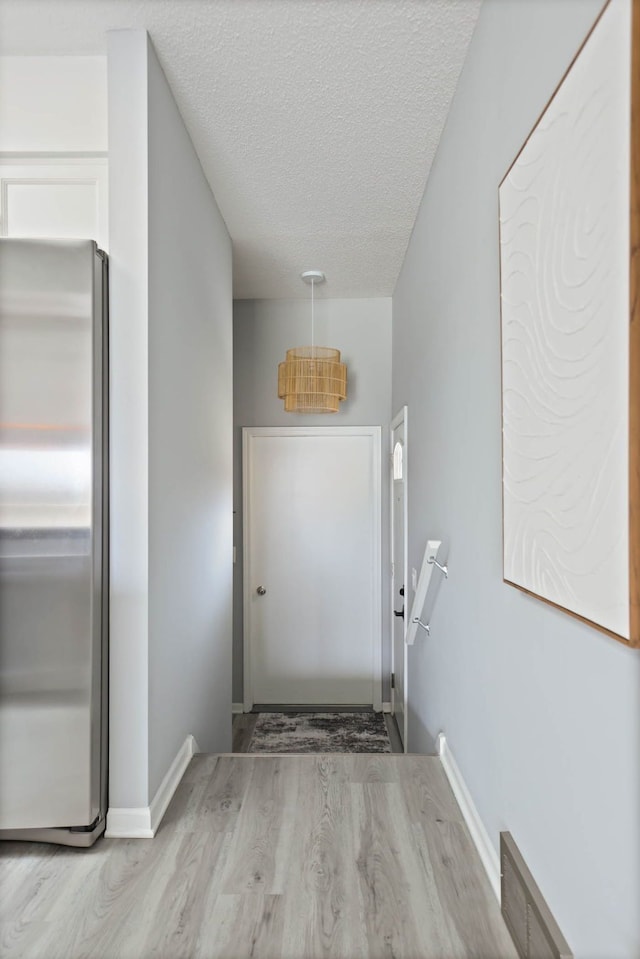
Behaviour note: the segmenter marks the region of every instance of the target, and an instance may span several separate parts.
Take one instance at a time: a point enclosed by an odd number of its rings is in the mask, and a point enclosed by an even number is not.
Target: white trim
[[[0,151],[0,164],[13,164],[17,163],[36,164],[46,160],[48,164],[58,164],[65,165],[78,160],[82,161],[91,160],[108,162],[108,151]]]
[[[154,834],[151,828],[150,807],[142,807],[122,808],[110,807],[107,814],[105,838],[153,838]]]
[[[154,834],[157,830],[169,804],[194,754],[200,751],[196,741],[193,735],[188,735],[166,773],[150,805],[150,814],[151,828]]]
[[[245,711],[243,702],[233,702],[232,705],[232,713],[233,715],[237,714],[241,714]]]
[[[391,714],[392,709],[391,708],[391,702],[386,702],[386,701],[382,703],[382,712],[387,714]]]
[[[498,902],[500,902],[500,863],[498,854],[480,817],[471,795],[448,745],[445,734],[441,731],[436,738],[436,749],[444,770],[480,858]]]
[[[381,514],[382,508],[381,441],[382,427],[376,426],[334,427],[324,426],[294,427],[243,427],[242,432],[243,535],[243,686],[244,712],[250,712],[254,705],[251,678],[250,631],[250,602],[248,566],[250,557],[249,534],[250,519],[249,510],[249,440],[258,436],[365,436],[372,438],[372,476],[373,498],[372,526],[374,539],[373,575],[374,589],[373,629],[372,701],[373,709],[379,713],[382,709],[382,618],[381,612],[382,580]]]
[[[408,406],[404,405],[391,422],[390,429],[391,476],[389,482],[390,566],[393,570],[390,581],[390,637],[392,672],[397,674],[394,652],[394,640],[395,622],[394,611],[396,574],[393,568],[394,552],[394,486],[393,471],[394,431],[401,423],[404,427],[403,462],[403,481],[404,485],[403,510],[404,543],[403,558],[403,579],[405,590],[405,617],[403,622],[405,639],[403,671],[403,726],[401,736],[404,752],[408,753],[408,714],[407,663],[408,655],[406,643],[409,605],[408,529],[408,421]],[[391,689],[391,698],[392,710],[395,716],[395,690]]]
[[[253,706],[253,700],[250,644],[250,625],[248,620],[250,607],[248,579],[249,575],[249,484],[248,480],[249,468],[249,446],[251,435],[247,428],[242,428],[242,492],[243,500],[242,517],[243,539],[243,690],[244,712],[250,712]]]
[[[381,540],[382,484],[381,441],[382,427],[374,427],[353,429],[353,435],[371,435],[373,444],[373,512],[372,521],[374,540],[374,560],[373,581],[374,585],[373,636],[373,662],[372,666],[373,682],[373,709],[378,712],[382,710],[382,618],[381,614],[382,600],[382,544]],[[348,428],[340,428],[344,431]]]
[[[105,838],[153,838],[193,755],[200,751],[193,735],[188,735],[171,764],[149,807],[118,808],[110,807],[107,814]]]

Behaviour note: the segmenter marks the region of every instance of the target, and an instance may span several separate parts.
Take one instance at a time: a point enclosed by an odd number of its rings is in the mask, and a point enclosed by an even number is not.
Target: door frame
[[[382,578],[381,523],[382,502],[381,495],[381,426],[340,427],[316,426],[300,427],[243,427],[242,432],[243,536],[243,688],[244,712],[250,712],[254,704],[253,693],[251,653],[251,585],[249,581],[250,539],[249,473],[252,439],[256,437],[319,436],[366,436],[372,439],[372,485],[373,501],[371,517],[374,548],[372,560],[373,603],[373,652],[372,661],[373,709],[378,712],[382,710],[382,618],[381,614]]]
[[[401,578],[396,576],[394,565],[394,482],[393,475],[394,431],[399,425],[404,424],[403,473],[404,490],[403,505],[403,527],[404,541],[402,577],[405,590],[405,618],[403,622],[403,631],[405,640],[403,670],[403,730],[401,730],[404,752],[408,752],[407,736],[408,732],[407,707],[408,703],[407,686],[407,648],[406,644],[407,626],[407,618],[411,605],[409,601],[408,558],[408,408],[405,404],[391,421],[389,434],[390,454],[389,514],[390,530],[390,567],[391,572],[390,585],[390,636],[392,673],[396,674],[394,633],[395,629],[394,604],[396,599],[396,582]],[[395,716],[395,689],[391,689],[391,712]]]

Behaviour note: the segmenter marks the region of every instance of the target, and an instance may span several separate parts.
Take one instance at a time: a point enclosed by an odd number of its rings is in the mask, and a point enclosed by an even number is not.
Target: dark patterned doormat
[[[293,712],[281,713],[265,712],[258,715],[248,751],[250,753],[391,753],[391,746],[382,713],[366,712],[337,712],[325,713]]]

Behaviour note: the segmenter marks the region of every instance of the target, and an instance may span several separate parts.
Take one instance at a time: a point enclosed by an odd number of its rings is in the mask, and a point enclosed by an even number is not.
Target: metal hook
[[[428,624],[423,623],[418,617],[416,617],[411,621],[415,624],[416,624],[422,628],[428,633],[426,634],[430,634],[430,625]]]
[[[448,578],[448,569],[447,565],[442,565],[437,561],[435,557],[433,557],[428,560],[429,563],[434,565],[444,574],[445,578]]]

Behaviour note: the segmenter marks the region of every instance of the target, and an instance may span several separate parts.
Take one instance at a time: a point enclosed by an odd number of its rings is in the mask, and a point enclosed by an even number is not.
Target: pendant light
[[[346,365],[340,361],[341,357],[339,350],[315,345],[314,289],[316,283],[323,283],[326,277],[321,271],[312,270],[301,273],[301,278],[304,282],[311,285],[311,346],[298,347],[287,350],[285,360],[278,365],[278,397],[284,399],[284,412],[307,413],[331,413],[338,412],[340,401],[345,399],[347,394],[346,378],[347,374]]]

